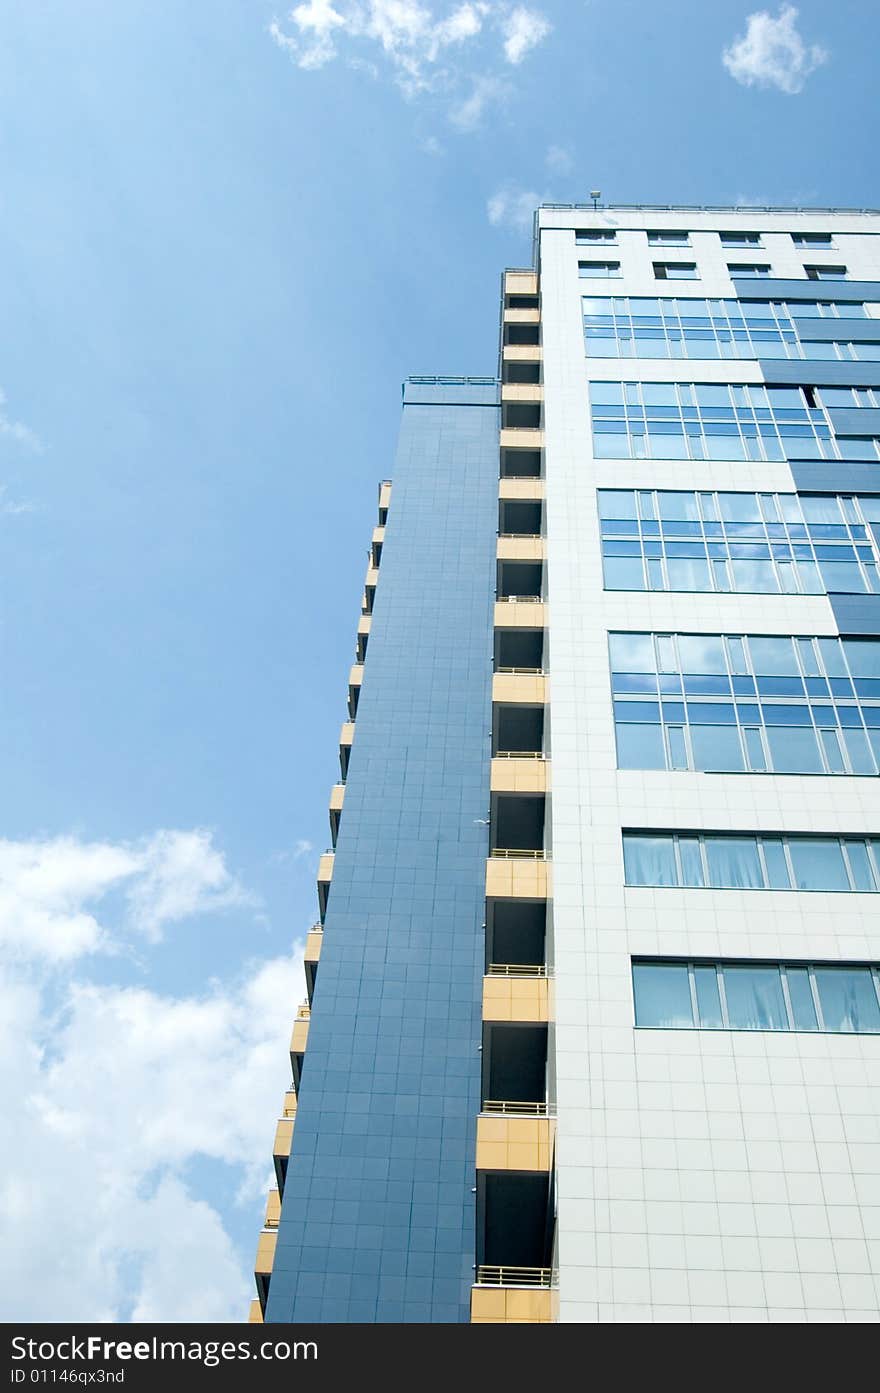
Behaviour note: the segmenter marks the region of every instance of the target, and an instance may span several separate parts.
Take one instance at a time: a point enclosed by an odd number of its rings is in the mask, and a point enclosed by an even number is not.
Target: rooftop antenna
[[[598,209],[598,202],[601,197],[601,191],[597,190],[591,190],[589,196],[593,201],[594,210]]]

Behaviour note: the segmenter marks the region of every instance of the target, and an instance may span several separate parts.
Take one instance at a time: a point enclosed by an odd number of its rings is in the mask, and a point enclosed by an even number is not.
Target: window
[[[727,231],[719,233],[722,247],[726,248],[761,247],[761,234],[753,232]]]
[[[579,278],[619,278],[621,274],[619,261],[579,261]]]
[[[654,262],[653,267],[655,278],[660,279],[698,279],[696,264],[687,262]]]
[[[807,277],[813,280],[835,280],[847,278],[847,267],[843,265],[826,266],[816,265],[805,265],[804,269]]]
[[[880,1032],[880,976],[876,965],[643,959],[633,959],[632,971],[635,1023],[638,1028],[669,1029],[712,1029],[875,1034]]]
[[[841,456],[824,410],[812,405],[800,387],[767,388],[756,384],[627,382],[593,382],[590,387],[594,455],[598,458],[627,458],[736,460],[835,459]]]
[[[653,246],[690,246],[690,238],[688,231],[667,230],[665,231],[647,231],[648,245]]]
[[[810,594],[833,593],[880,593],[880,497],[868,496],[633,490],[598,490],[598,500],[605,589]]]
[[[726,772],[876,775],[880,766],[880,639],[752,635],[610,633],[609,646],[619,768],[686,768],[704,772]]]
[[[616,244],[616,231],[608,229],[576,229],[575,234],[576,245],[611,244]]]
[[[728,263],[728,272],[732,278],[748,278],[771,277],[771,265],[764,263]]]
[[[806,233],[791,233],[792,239],[795,246],[813,249],[829,249],[833,246],[832,233],[804,232]]]
[[[582,296],[586,355],[593,357],[740,359],[770,358],[880,361],[880,343],[857,343],[858,335],[850,322],[853,316],[865,320],[865,304],[830,301],[785,302],[776,300],[606,296]],[[828,324],[816,325],[816,319],[841,318],[840,338],[828,334]]]
[[[630,886],[880,893],[880,838],[798,835],[777,836],[752,833],[689,833],[624,831],[623,836],[625,883]]]

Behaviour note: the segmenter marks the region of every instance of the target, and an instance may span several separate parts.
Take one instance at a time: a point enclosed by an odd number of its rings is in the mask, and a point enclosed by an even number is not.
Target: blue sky
[[[0,986],[11,1031],[0,1070],[22,1146],[0,1169],[0,1207],[15,1287],[4,1298],[9,1317],[234,1318],[244,1311],[276,1110],[285,1081],[285,1037],[303,986],[295,944],[314,917],[316,856],[329,840],[326,812],[379,479],[390,474],[402,379],[408,372],[493,372],[500,269],[530,261],[529,215],[535,198],[578,201],[594,186],[611,202],[878,204],[869,176],[875,160],[877,15],[861,0],[756,11],[747,3],[414,3],[311,1],[292,12],[253,0],[12,1],[5,9],[0,57],[0,389],[0,654],[3,671],[0,735],[0,929],[8,965]]]

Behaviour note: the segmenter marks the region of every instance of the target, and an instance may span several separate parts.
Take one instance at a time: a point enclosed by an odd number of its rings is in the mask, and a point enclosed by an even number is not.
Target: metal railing
[[[497,596],[498,602],[521,603],[542,603],[544,598],[540,595],[509,595],[507,596]]]
[[[542,202],[539,208],[595,211],[596,207],[605,211],[694,212],[737,212],[743,214],[765,213],[828,214],[877,215],[880,209],[867,207],[817,207],[794,205],[661,205],[639,204],[606,204],[599,202],[595,208],[593,204]]]
[[[525,858],[523,859],[545,860],[546,856],[544,849],[534,849],[500,848],[495,847],[490,849],[490,856],[493,858],[504,859]]]
[[[484,1100],[481,1109],[482,1113],[499,1115],[542,1117],[548,1116],[548,1104],[544,1102],[530,1102],[506,1100]]]
[[[497,534],[498,539],[515,540],[519,540],[524,539],[540,541],[544,540],[542,533],[526,532],[498,532]]]
[[[519,1287],[549,1288],[551,1283],[552,1268],[479,1265],[476,1270],[477,1285],[500,1287],[514,1286]]]
[[[500,976],[534,978],[546,978],[548,974],[546,965],[540,964],[489,963],[486,976]]]

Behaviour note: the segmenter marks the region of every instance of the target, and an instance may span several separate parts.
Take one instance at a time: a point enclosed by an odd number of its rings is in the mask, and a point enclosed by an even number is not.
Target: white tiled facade
[[[871,778],[617,771],[606,637],[613,630],[835,635],[838,631],[827,597],[603,591],[596,488],[796,489],[788,464],[593,460],[587,388],[588,379],[761,382],[756,362],[587,359],[584,350],[581,295],[733,296],[728,261],[768,261],[777,278],[804,278],[804,263],[845,263],[852,279],[880,280],[880,217],[855,214],[549,209],[538,212],[543,357],[552,786],[550,825],[553,869],[552,950],[555,998],[551,1086],[558,1114],[557,1250],[560,1320],[572,1322],[627,1321],[741,1322],[870,1321],[880,1320],[880,1036],[635,1029],[630,966],[633,955],[880,961],[880,895],[624,888],[622,827],[880,834],[880,781]],[[656,282],[651,268],[654,260],[696,260],[700,281]],[[586,282],[578,279],[578,260],[613,258],[621,261],[622,280]],[[722,249],[717,232],[739,227],[763,234],[761,251]],[[574,228],[612,227],[618,230],[617,247],[576,247]],[[794,246],[791,231],[835,231],[836,249],[819,253]],[[688,229],[689,249],[650,247],[645,229]]]

